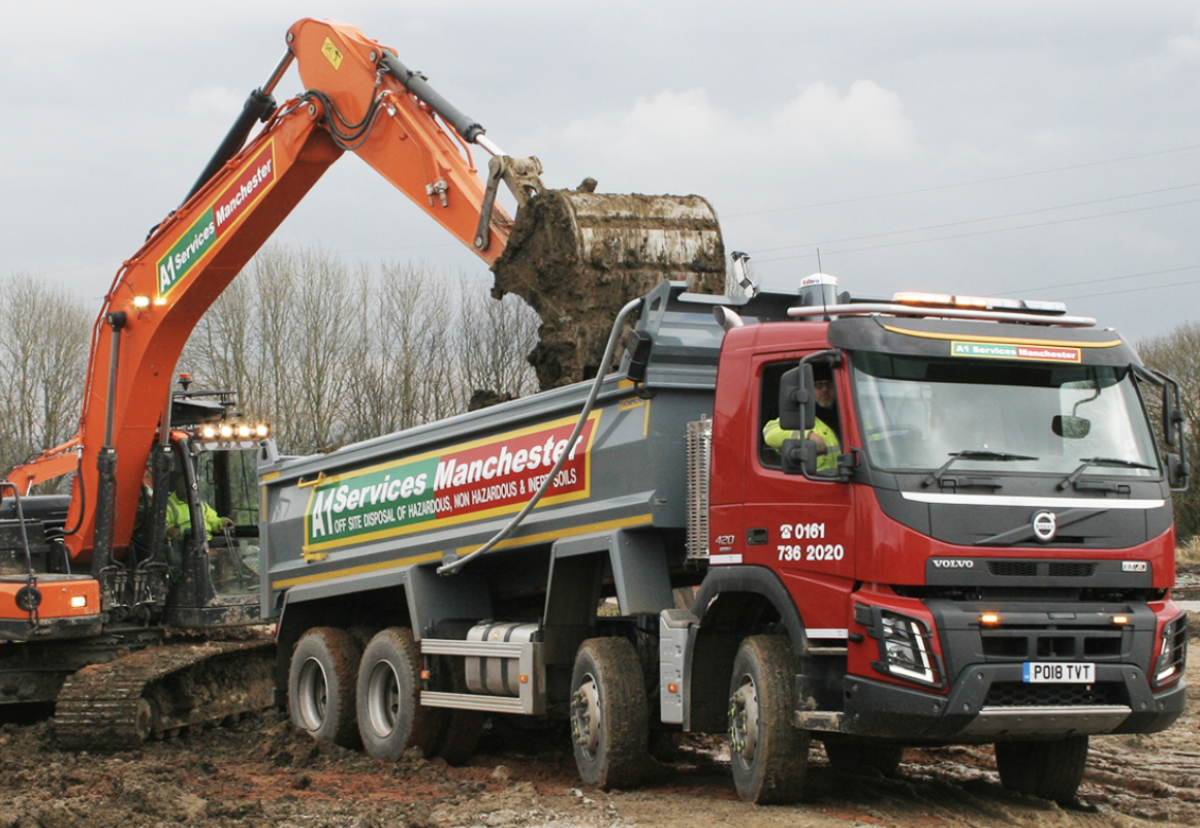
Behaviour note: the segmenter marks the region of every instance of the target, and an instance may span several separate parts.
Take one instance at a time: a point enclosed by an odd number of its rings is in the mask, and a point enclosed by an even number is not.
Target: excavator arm
[[[130,543],[141,479],[156,433],[163,433],[176,361],[199,319],[327,169],[347,151],[353,151],[495,270],[497,289],[524,295],[545,319],[539,375],[544,387],[582,378],[604,338],[570,318],[593,314],[607,331],[606,302],[617,307],[665,278],[693,278],[698,289],[718,292],[724,274],[723,251],[712,207],[698,197],[608,196],[585,191],[543,191],[537,159],[511,159],[488,140],[482,127],[449,104],[391,51],[352,26],[327,20],[303,19],[287,30],[287,54],[263,87],[252,93],[242,114],[182,205],[153,230],[143,247],[119,268],[93,329],[79,433],[71,440],[12,470],[7,477],[22,490],[70,471],[76,472],[64,539],[71,558],[98,572]],[[307,91],[275,107],[271,92],[294,61]],[[501,181],[514,193],[519,206],[516,223],[494,201]],[[481,178],[469,151],[473,143],[493,155],[486,178]],[[577,295],[581,287],[604,282],[605,299]],[[246,139],[260,119],[265,125],[247,144]],[[509,245],[514,233],[524,242]]]
[[[252,94],[247,113],[265,112],[265,126],[246,146],[241,145],[256,117],[242,118],[184,203],[155,228],[141,249],[119,268],[93,329],[80,428],[75,438],[13,469],[7,476],[22,491],[71,471],[76,472],[65,540],[73,560],[88,560],[94,547],[123,547],[132,533],[141,474],[168,403],[176,362],[197,321],[321,176],[346,150],[357,154],[490,265],[504,248],[512,220],[498,205],[493,206],[467,146],[482,139],[485,132],[434,93],[419,75],[409,73],[390,51],[351,25],[305,18],[288,29],[288,53],[265,86]],[[293,60],[308,91],[276,107],[270,105],[273,88]],[[479,217],[486,212],[491,219],[481,230]],[[427,94],[423,100],[403,82]],[[433,105],[447,113],[444,121]]]

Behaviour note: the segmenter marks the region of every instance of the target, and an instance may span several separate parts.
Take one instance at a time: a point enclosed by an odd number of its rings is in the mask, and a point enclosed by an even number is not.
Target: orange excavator
[[[68,747],[118,747],[270,703],[270,644],[235,632],[257,622],[260,590],[256,568],[259,498],[253,457],[266,426],[232,419],[235,402],[226,394],[173,389],[177,359],[198,320],[331,164],[348,151],[358,155],[495,270],[497,289],[522,294],[546,317],[539,370],[544,385],[562,384],[595,367],[595,337],[567,317],[597,309],[595,296],[580,298],[595,284],[617,306],[663,278],[691,278],[700,290],[717,290],[725,274],[720,236],[711,207],[699,197],[650,197],[545,189],[537,158],[511,158],[390,50],[348,24],[305,18],[287,30],[287,53],[264,85],[250,94],[243,111],[182,204],[153,229],[142,248],[119,268],[93,330],[78,434],[9,471],[0,493],[0,703],[55,701],[58,741]],[[277,106],[272,93],[293,62],[307,91]],[[71,474],[70,495],[30,495],[32,486]],[[502,181],[519,204],[515,221],[495,201]],[[472,162],[472,146],[492,156],[485,176]],[[210,509],[225,517],[217,526],[210,521]]]

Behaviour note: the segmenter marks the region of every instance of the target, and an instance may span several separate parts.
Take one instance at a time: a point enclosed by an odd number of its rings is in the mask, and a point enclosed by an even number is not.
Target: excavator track
[[[135,749],[148,738],[170,735],[183,728],[208,724],[268,707],[272,704],[274,643],[259,639],[250,641],[217,641],[160,645],[144,649],[105,663],[90,665],[68,677],[58,697],[53,724],[54,737],[60,748],[74,750],[109,751]]]

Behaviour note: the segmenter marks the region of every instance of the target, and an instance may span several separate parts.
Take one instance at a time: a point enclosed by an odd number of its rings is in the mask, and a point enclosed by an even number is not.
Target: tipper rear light
[[[1185,612],[1165,625],[1157,658],[1155,662],[1152,686],[1159,687],[1176,682],[1183,676],[1186,660],[1187,638],[1187,616]]]

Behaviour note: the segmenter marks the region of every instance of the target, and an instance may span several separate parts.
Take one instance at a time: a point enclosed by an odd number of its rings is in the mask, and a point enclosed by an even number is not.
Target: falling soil
[[[542,317],[538,344],[530,357],[543,390],[584,380],[596,374],[613,321],[621,307],[667,279],[689,282],[689,291],[719,294],[723,289],[725,273],[724,250],[716,217],[709,203],[699,196],[661,196],[600,194],[584,191],[546,190],[531,199],[520,211],[505,250],[493,266],[495,281],[493,295],[500,299],[507,292],[520,296]]]
[[[1189,710],[1173,728],[1161,734],[1094,738],[1088,769],[1076,803],[1066,807],[1001,789],[989,746],[909,750],[897,777],[834,775],[818,745],[810,753],[809,797],[798,805],[757,807],[737,801],[722,738],[688,738],[669,763],[658,763],[643,788],[599,793],[580,786],[565,733],[521,732],[499,721],[486,732],[476,756],[460,768],[410,754],[388,763],[312,739],[293,728],[282,714],[272,710],[221,728],[198,730],[128,752],[94,755],[58,751],[46,722],[0,725],[0,828],[136,828],[165,825],[384,828],[445,826],[615,828],[638,825],[714,828],[727,825],[852,827],[867,826],[1010,826],[1088,828],[1200,824],[1200,642],[1193,639],[1189,670]]]

